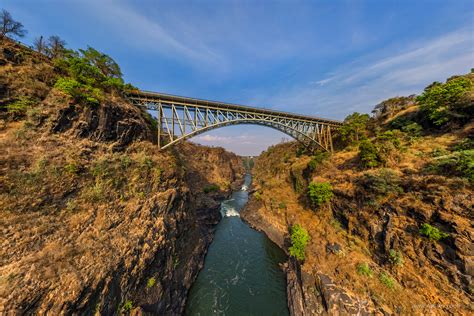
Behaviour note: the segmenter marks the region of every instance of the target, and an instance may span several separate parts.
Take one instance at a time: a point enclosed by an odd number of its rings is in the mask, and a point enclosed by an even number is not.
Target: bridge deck
[[[130,98],[139,99],[146,101],[159,101],[167,103],[180,103],[192,105],[196,105],[206,107],[215,107],[221,109],[225,109],[268,114],[277,116],[281,116],[310,121],[315,121],[337,126],[344,124],[340,121],[322,118],[313,116],[303,115],[282,111],[278,111],[262,108],[251,107],[247,106],[228,103],[192,98],[161,93],[138,90],[134,90],[128,94]]]

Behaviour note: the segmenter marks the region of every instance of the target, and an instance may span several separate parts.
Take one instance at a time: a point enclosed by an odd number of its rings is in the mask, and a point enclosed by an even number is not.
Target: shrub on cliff
[[[302,228],[300,224],[297,224],[291,227],[291,245],[289,248],[290,255],[301,261],[305,260],[305,249],[310,239],[310,237],[306,229]]]
[[[310,161],[307,166],[312,171],[314,171],[317,167],[319,165],[326,159],[330,156],[329,155],[327,152],[316,152],[312,157]]]
[[[450,154],[444,155],[437,157],[427,166],[425,170],[429,172],[432,172],[444,175],[450,175],[465,178],[471,183],[474,183],[474,150],[462,150],[454,152]]]
[[[210,184],[212,185],[209,185],[205,187],[204,186],[203,192],[206,193],[215,192],[219,191],[220,188],[219,185],[215,184]]]
[[[438,241],[445,238],[449,237],[449,234],[441,231],[437,228],[427,223],[423,223],[422,226],[420,230],[420,234],[427,237],[432,241]]]
[[[329,182],[321,182],[319,183],[313,182],[309,184],[308,189],[308,195],[310,199],[312,204],[317,207],[319,207],[330,200],[333,196],[332,187]]]
[[[373,143],[368,139],[362,141],[359,145],[359,158],[361,162],[361,165],[365,168],[370,168],[377,167],[380,163],[378,158],[377,149]]]
[[[372,277],[373,275],[373,270],[369,267],[368,263],[361,263],[357,265],[356,270],[357,268],[357,273],[360,275],[368,277]]]
[[[344,121],[344,125],[340,126],[339,132],[341,136],[342,141],[348,144],[356,143],[367,135],[367,124],[370,118],[368,114],[361,114],[355,111],[354,113],[346,117]]]
[[[389,169],[382,169],[374,173],[364,173],[357,181],[358,185],[363,188],[364,192],[373,194],[376,196],[385,196],[389,194],[396,194],[404,192],[400,186],[400,178],[393,170]]]
[[[472,102],[472,92],[474,85],[471,78],[463,76],[456,76],[448,79],[445,84],[436,82],[426,87],[422,95],[418,96],[416,99],[420,105],[421,110],[426,113],[430,121],[436,126],[442,126],[451,121],[456,121],[464,123],[470,120],[474,114],[474,102]]]
[[[91,104],[97,104],[101,101],[103,91],[111,92],[112,91],[126,91],[134,88],[129,84],[125,84],[122,78],[122,74],[119,66],[111,57],[92,48],[88,47],[85,51],[81,49],[77,52],[72,50],[64,50],[62,57],[55,59],[55,67],[64,75],[56,81],[55,87],[74,98],[76,102],[85,102]]]

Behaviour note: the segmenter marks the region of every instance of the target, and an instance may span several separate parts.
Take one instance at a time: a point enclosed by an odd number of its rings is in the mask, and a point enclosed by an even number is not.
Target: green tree
[[[421,110],[425,112],[432,123],[437,126],[441,126],[452,120],[467,121],[474,115],[474,103],[468,92],[473,90],[473,80],[467,77],[458,77],[460,76],[450,78],[444,83],[435,82],[427,87],[425,89],[422,95],[417,97]]]
[[[378,157],[377,149],[373,143],[368,139],[362,141],[359,145],[359,156],[361,163],[364,168],[370,168],[377,167],[380,163]]]
[[[102,53],[91,47],[89,47],[85,50],[79,49],[82,54],[83,58],[90,64],[98,68],[103,75],[108,78],[122,79],[122,73],[117,63],[109,56],[103,53]]]
[[[310,239],[310,237],[306,229],[302,228],[300,224],[297,224],[291,227],[291,245],[289,248],[290,255],[301,261],[305,260],[305,249]]]
[[[340,127],[339,131],[343,141],[350,144],[357,142],[366,135],[367,131],[367,124],[370,118],[368,114],[361,114],[355,111],[354,113],[346,117],[344,121],[344,125]]]
[[[332,186],[327,182],[323,182],[315,183],[317,182],[313,182],[309,184],[308,189],[308,195],[311,201],[314,206],[318,207],[329,201],[333,197]]]

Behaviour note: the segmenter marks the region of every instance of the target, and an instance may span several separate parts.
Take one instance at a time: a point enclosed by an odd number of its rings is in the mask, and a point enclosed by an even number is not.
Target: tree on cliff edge
[[[23,24],[14,20],[9,12],[4,9],[2,9],[0,13],[0,36],[14,36],[23,37],[25,36],[27,32],[24,28]]]

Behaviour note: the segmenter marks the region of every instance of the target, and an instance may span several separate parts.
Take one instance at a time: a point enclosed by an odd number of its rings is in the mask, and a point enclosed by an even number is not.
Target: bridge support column
[[[158,149],[161,149],[161,142],[162,124],[162,116],[163,118],[162,111],[161,103],[159,103],[158,111],[157,124],[157,130],[158,128],[157,135],[157,141]]]

